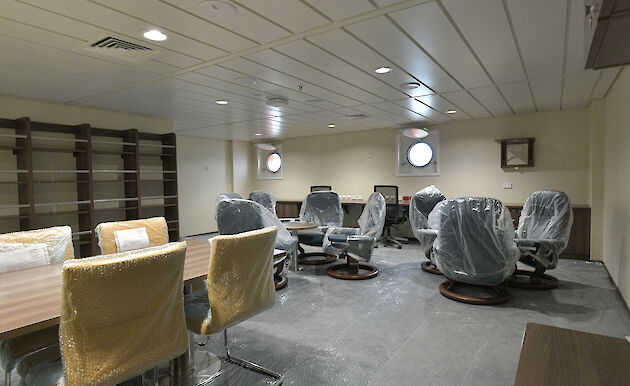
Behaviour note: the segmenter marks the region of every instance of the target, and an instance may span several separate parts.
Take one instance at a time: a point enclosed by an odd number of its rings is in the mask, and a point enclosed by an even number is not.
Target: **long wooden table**
[[[518,368],[514,385],[519,386],[569,385],[573,386],[582,385],[594,386],[615,385],[630,385],[630,343],[624,339],[611,337],[533,323],[527,323]]]
[[[62,269],[61,264],[56,264],[9,272],[0,274],[0,340],[24,334],[58,324],[61,311],[61,277]],[[206,240],[191,239],[186,241],[187,245],[186,256],[183,276],[185,285],[206,279],[209,266],[210,246]]]

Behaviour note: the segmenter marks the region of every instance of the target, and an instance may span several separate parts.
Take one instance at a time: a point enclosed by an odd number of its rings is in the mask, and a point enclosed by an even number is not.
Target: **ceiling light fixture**
[[[385,74],[390,72],[392,68],[384,66],[375,69],[374,72],[378,74]]]
[[[454,114],[458,112],[455,110],[447,110],[447,112],[445,113],[450,114]]]
[[[409,82],[407,83],[403,83],[401,86],[402,89],[410,90],[418,88],[422,85],[421,84],[416,82]]]
[[[167,36],[163,33],[156,29],[151,29],[151,30],[144,32],[143,36],[147,39],[154,41],[163,41],[167,39]]]
[[[257,81],[255,78],[251,77],[239,77],[232,80],[236,83],[244,85],[254,85],[258,82]]]
[[[328,124],[327,127],[330,128],[335,128],[336,125],[334,124]]]
[[[259,133],[255,133],[255,136],[260,136],[263,134]]]
[[[227,100],[216,100],[216,104],[221,105],[225,105],[229,103]]]
[[[402,134],[406,137],[414,139],[421,138],[425,138],[428,134],[428,132],[425,127],[420,129],[416,128],[410,128],[402,131]]]
[[[211,0],[209,1],[204,1],[198,4],[198,8],[203,15],[209,18],[216,19],[232,19],[239,13],[236,7],[228,2],[215,0]]]

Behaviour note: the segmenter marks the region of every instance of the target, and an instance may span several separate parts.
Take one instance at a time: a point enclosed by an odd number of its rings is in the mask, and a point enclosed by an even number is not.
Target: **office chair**
[[[259,191],[251,192],[249,196],[249,200],[251,200],[260,204],[267,209],[276,216],[276,209],[277,199],[271,192],[264,190]]]
[[[166,221],[164,217],[155,217],[151,218],[125,221],[110,222],[106,222],[98,224],[95,229],[101,254],[111,254],[149,247],[163,245],[169,242],[168,229]]]
[[[276,299],[272,272],[272,258],[277,231],[274,226],[262,229],[231,235],[220,235],[209,240],[211,244],[211,253],[207,284],[207,289],[185,296],[185,307],[188,329],[198,335],[208,335],[223,332],[225,350],[224,355],[226,361],[233,362],[249,369],[275,378],[273,385],[282,385],[283,375],[262,367],[257,364],[232,355],[229,349],[227,329],[272,307]],[[196,379],[204,382],[214,379],[215,375],[205,379]]]
[[[333,187],[329,186],[320,185],[310,186],[310,192],[323,191],[331,191]]]
[[[341,227],[343,222],[343,212],[339,195],[335,192],[331,191],[318,191],[309,193],[304,200],[300,209],[300,220],[317,224],[319,228],[312,230],[306,230],[298,232],[299,263],[304,264],[317,265],[330,263],[336,260],[337,256],[329,254],[324,251],[320,252],[305,253],[303,248],[299,244],[322,247],[327,229],[330,227]],[[310,257],[323,257],[319,259],[307,259]]]
[[[440,202],[447,198],[433,185],[430,185],[415,193],[412,197],[409,207],[409,217],[411,228],[416,238],[419,242],[423,252],[428,261],[420,264],[423,271],[435,274],[442,274],[431,260],[431,255],[433,243],[437,235],[437,231],[430,228],[428,222],[428,216],[438,202]]]
[[[327,274],[333,278],[355,280],[373,278],[378,274],[378,269],[372,265],[359,263],[358,260],[370,262],[376,241],[382,234],[385,221],[386,205],[383,196],[375,191],[369,198],[358,221],[359,228],[329,228],[324,239],[324,250],[331,254],[337,254],[346,259],[346,264],[333,265],[327,268]]]
[[[535,192],[528,198],[521,212],[515,240],[521,252],[521,262],[534,268],[534,271],[516,270],[509,282],[510,286],[532,289],[547,289],[554,288],[558,285],[558,281],[555,277],[545,274],[546,270],[556,268],[559,256],[566,247],[569,240],[573,217],[570,200],[564,192],[548,190]]]
[[[438,268],[447,279],[439,287],[440,293],[447,298],[464,303],[486,305],[502,303],[510,299],[511,295],[501,284],[508,279],[513,272],[520,253],[515,241],[512,220],[508,210],[502,202],[493,198],[465,197],[439,202],[429,216],[429,224],[432,229],[436,229],[438,233],[433,245],[433,259]],[[481,288],[492,289],[493,295],[489,296],[466,295],[459,291],[462,283],[474,287],[477,293]]]
[[[408,243],[408,239],[401,237],[396,237],[391,235],[391,227],[397,229],[396,225],[401,224],[405,222],[404,214],[401,212],[398,200],[398,186],[388,185],[374,185],[374,192],[378,192],[382,194],[386,203],[386,210],[385,231],[381,239],[381,240],[385,246],[389,243],[396,245],[398,249],[401,249],[403,243]]]
[[[295,245],[298,241],[296,237],[292,236],[281,221],[267,209],[260,204],[249,200],[224,198],[218,202],[217,209],[217,220],[218,230],[220,235],[228,235],[241,233],[273,226],[277,227],[277,233],[275,241],[274,248],[286,251],[286,257],[274,258],[274,279],[277,291],[287,286],[288,280],[282,273],[284,266],[284,261],[292,255]]]

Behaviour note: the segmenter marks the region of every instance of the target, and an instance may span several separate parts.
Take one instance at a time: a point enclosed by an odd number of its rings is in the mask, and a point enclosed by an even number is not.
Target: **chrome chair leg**
[[[271,385],[282,385],[284,376],[283,375],[263,367],[255,363],[236,356],[230,354],[228,343],[227,330],[224,330],[224,336],[225,356],[226,360],[233,362],[242,366],[249,369],[276,379],[276,381]]]
[[[11,371],[7,369],[6,371],[5,369],[5,386],[11,386]]]

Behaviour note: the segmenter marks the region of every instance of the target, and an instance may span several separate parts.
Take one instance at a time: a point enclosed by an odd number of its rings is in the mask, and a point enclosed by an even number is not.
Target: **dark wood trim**
[[[90,124],[82,124],[75,127],[75,139],[85,140],[75,142],[75,148],[77,152],[75,156],[75,162],[77,170],[88,170],[88,173],[77,173],[76,177],[77,183],[77,201],[88,201],[88,204],[78,204],[79,230],[74,230],[80,232],[89,230],[90,234],[81,234],[79,237],[79,255],[84,257],[98,254],[96,236],[94,230],[96,225],[95,220],[94,188],[91,131]]]
[[[35,228],[34,185],[32,146],[32,137],[31,122],[28,117],[23,117],[15,120],[15,130],[16,134],[26,136],[26,138],[15,138],[16,147],[24,149],[16,153],[16,165],[18,170],[27,170],[27,173],[18,173],[18,181],[23,183],[18,184],[18,197],[20,205],[30,205],[26,208],[19,208],[20,218],[20,230],[27,230]]]
[[[162,156],[163,171],[177,171],[176,142],[176,137],[174,133],[169,134],[160,135],[160,142],[167,147],[162,148],[162,153],[169,156]],[[175,198],[164,199],[165,204],[178,203],[178,188],[177,173],[163,173],[163,188],[164,196],[174,196]],[[164,211],[165,217],[169,226],[169,237],[170,241],[175,241],[179,240],[179,220],[178,205],[173,206],[165,206]],[[175,223],[178,226],[170,226]]]

